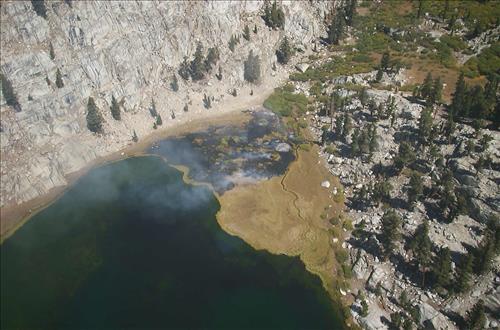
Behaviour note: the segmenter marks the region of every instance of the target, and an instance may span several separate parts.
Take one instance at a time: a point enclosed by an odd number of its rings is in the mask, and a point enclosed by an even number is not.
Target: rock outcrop
[[[1,207],[10,206],[41,196],[52,188],[66,183],[65,175],[80,169],[91,161],[121,149],[131,142],[132,131],[143,137],[153,132],[153,119],[148,110],[153,97],[157,109],[167,123],[192,118],[203,112],[220,110],[217,104],[225,99],[238,100],[226,92],[230,89],[254,89],[259,87],[245,84],[243,78],[243,62],[251,49],[261,58],[261,86],[273,87],[279,83],[280,75],[272,70],[277,46],[284,34],[296,45],[307,50],[311,40],[325,33],[324,18],[336,2],[310,1],[293,1],[281,3],[286,18],[284,30],[270,30],[261,19],[264,3],[259,1],[45,1],[48,17],[37,16],[30,1],[1,1],[1,73],[11,81],[22,109],[19,113],[7,105],[4,96],[0,97],[1,113]],[[192,58],[198,43],[203,44],[205,56],[209,47],[217,46],[220,52],[220,61],[207,78],[198,83],[186,82],[179,78],[180,89],[177,93],[171,90],[170,83],[184,57]],[[89,97],[93,97],[104,118],[104,135],[100,136],[90,132],[85,125],[86,105]],[[227,43],[232,35],[241,35],[245,25],[257,26],[258,33],[251,32],[250,42],[242,38],[233,53]],[[112,95],[118,100],[122,109],[122,121],[115,121],[109,112]],[[215,105],[209,110],[204,109],[202,99],[204,94],[212,97]],[[62,74],[63,88],[58,88],[55,83],[58,68]],[[222,73],[222,82],[215,78],[215,73],[220,65]],[[190,112],[182,111],[187,103]],[[49,53],[52,46],[54,57]]]

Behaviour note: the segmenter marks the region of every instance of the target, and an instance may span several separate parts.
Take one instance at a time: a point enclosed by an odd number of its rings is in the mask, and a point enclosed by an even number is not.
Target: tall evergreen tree
[[[205,67],[203,59],[204,59],[203,54],[203,47],[201,43],[198,43],[194,56],[194,58],[190,65],[190,70],[191,78],[195,81],[200,80],[204,78],[204,75]]]
[[[467,87],[465,82],[464,75],[465,74],[461,73],[457,81],[450,108],[451,112],[453,116],[460,115],[464,115],[464,111],[463,112],[462,108],[466,102],[465,102],[467,90]]]
[[[335,18],[333,19],[328,27],[328,35],[327,40],[329,44],[338,45],[340,40],[342,39],[344,32],[345,21],[343,13],[343,11],[339,9],[336,14]]]
[[[429,98],[428,102],[432,105],[441,102],[442,96],[443,84],[440,77],[437,77],[434,81],[432,91]]]
[[[449,248],[445,247],[439,250],[437,257],[435,261],[432,266],[432,272],[435,286],[441,288],[445,288],[451,283],[452,277],[452,263],[451,254]]]
[[[49,55],[52,61],[53,60],[55,59],[55,54],[53,46],[51,42],[49,44]]]
[[[38,16],[42,17],[45,19],[47,18],[46,9],[45,5],[44,0],[31,0],[32,5],[34,10]]]
[[[287,64],[292,56],[292,49],[289,42],[287,37],[285,36],[277,51],[276,52],[277,59],[280,64]]]
[[[394,164],[396,168],[396,169],[401,170],[406,166],[407,166],[412,163],[416,160],[416,156],[414,151],[412,147],[408,142],[404,141],[399,145],[398,154],[394,160]]]
[[[154,118],[156,118],[158,114],[155,103],[154,99],[152,99],[151,102],[149,109],[150,115]]]
[[[14,110],[18,112],[21,111],[21,108],[17,98],[17,96],[14,91],[12,84],[9,79],[2,74],[0,72],[0,78],[2,86],[2,93],[4,98],[5,98],[7,105],[8,105],[14,108]]]
[[[346,23],[348,26],[352,26],[353,24],[354,18],[356,14],[356,8],[357,0],[349,0],[346,4],[345,10],[346,18]]]
[[[419,135],[420,143],[424,145],[426,145],[430,144],[430,137],[432,132],[433,122],[432,113],[432,109],[428,107],[426,107],[421,113],[418,124],[419,130]]]
[[[244,63],[244,79],[249,82],[254,83],[258,82],[260,78],[260,60],[258,55],[254,55],[253,50],[250,50],[247,59]]]
[[[56,72],[56,85],[59,89],[60,88],[64,87],[64,84],[62,79],[62,75],[59,69],[59,67]]]
[[[384,71],[387,72],[390,67],[390,56],[389,52],[384,52],[382,56],[380,64],[380,68]]]
[[[177,77],[174,73],[170,86],[171,84],[171,89],[175,92],[177,92],[179,90],[179,86]]]
[[[135,130],[133,131],[132,140],[134,142],[138,142],[138,140],[139,140],[136,132]]]
[[[424,81],[420,89],[420,94],[422,98],[427,100],[431,96],[433,89],[433,81],[432,74],[429,72],[424,80]]]
[[[112,117],[116,120],[121,120],[121,112],[120,107],[117,101],[114,96],[115,95],[112,95],[111,104],[110,110],[111,110]]]
[[[87,126],[89,130],[95,133],[103,133],[103,129],[102,125],[103,119],[97,107],[93,98],[89,96],[87,107],[87,113],[86,118],[87,122]]]
[[[212,47],[208,49],[208,53],[207,56],[205,60],[205,69],[207,72],[211,71],[213,65],[219,60],[220,56],[220,55],[219,51],[217,47]]]
[[[467,329],[472,330],[481,330],[485,328],[486,320],[485,312],[484,307],[484,302],[481,298],[474,306],[471,311],[468,312],[466,321],[467,327]]]
[[[381,241],[383,248],[383,254],[386,259],[394,251],[396,244],[400,237],[401,218],[399,217],[393,209],[387,209],[382,218],[382,228]]]
[[[268,3],[267,2],[264,10],[264,14],[263,18],[265,22],[266,25],[274,29],[277,28],[282,28],[284,27],[285,19],[284,13],[281,8],[277,4],[275,0],[270,8]]]
[[[469,253],[464,258],[461,264],[457,268],[456,272],[457,272],[455,285],[454,288],[456,292],[460,293],[464,293],[469,289],[470,285],[470,281],[472,276],[473,264],[474,260],[473,255]]]
[[[159,113],[156,118],[156,125],[161,126],[163,122],[162,121],[161,115]]]
[[[416,230],[414,235],[409,245],[410,249],[413,251],[416,261],[419,267],[422,274],[422,288],[425,284],[425,276],[427,269],[430,264],[432,256],[431,254],[432,250],[432,244],[428,235],[429,231],[429,225],[427,220],[424,220],[423,224],[419,225]]]
[[[415,204],[420,198],[422,196],[423,190],[423,184],[422,179],[420,173],[413,171],[411,175],[409,183],[408,194],[408,202],[410,206],[410,208],[414,208]]]
[[[243,32],[243,37],[248,41],[250,41],[250,27],[249,29],[248,25],[245,25]]]

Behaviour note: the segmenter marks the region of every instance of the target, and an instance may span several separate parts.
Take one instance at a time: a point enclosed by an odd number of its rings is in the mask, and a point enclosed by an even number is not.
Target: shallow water
[[[181,173],[157,157],[149,156],[129,159],[92,170],[51,206],[37,214],[1,246],[1,328],[70,328],[103,329],[132,328],[277,329],[341,329],[341,320],[317,277],[307,272],[298,258],[271,255],[262,251],[255,251],[240,239],[226,234],[217,224],[215,215],[220,206],[209,189],[183,183]]]

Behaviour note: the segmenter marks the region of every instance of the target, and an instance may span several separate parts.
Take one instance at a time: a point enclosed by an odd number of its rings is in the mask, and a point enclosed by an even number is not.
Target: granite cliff
[[[166,127],[211,112],[223,111],[224,106],[241,98],[249,98],[250,90],[256,89],[256,95],[277,86],[287,70],[271,70],[276,61],[275,51],[285,34],[302,51],[310,50],[312,41],[325,33],[324,21],[335,2],[313,1],[280,2],[286,17],[283,31],[269,29],[262,20],[264,2],[260,1],[177,1],[46,1],[46,18],[37,15],[31,1],[2,1],[1,6],[1,73],[11,81],[21,107],[21,112],[7,105],[4,95],[0,98],[1,114],[1,208],[11,207],[43,195],[54,187],[65,185],[67,174],[77,171],[93,160],[117,151],[130,144],[133,131],[141,138],[153,133],[153,120],[148,110],[153,98]],[[217,46],[221,57],[216,67],[221,66],[223,78],[220,82],[213,73],[197,83],[179,79],[180,89],[177,93],[171,90],[170,83],[184,57],[192,58],[198,43],[203,45],[205,54],[208,48]],[[243,78],[243,62],[251,49],[261,57],[261,79],[259,86],[246,84]],[[104,135],[96,135],[87,129],[85,117],[88,97],[93,97],[104,119]],[[245,25],[256,26],[258,33],[252,33],[250,41],[242,39],[233,52],[227,47],[230,36],[242,34]],[[120,102],[122,109],[122,121],[115,121],[109,112],[112,95]],[[203,108],[203,94],[213,97],[213,107],[208,110]],[[55,85],[57,69],[61,72],[64,85],[61,89]],[[230,96],[228,89],[238,89],[238,97]],[[187,103],[189,112],[182,111]]]

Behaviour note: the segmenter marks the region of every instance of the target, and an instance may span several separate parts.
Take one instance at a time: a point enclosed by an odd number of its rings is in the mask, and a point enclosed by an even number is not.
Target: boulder
[[[330,182],[326,180],[321,183],[321,187],[328,188],[329,188],[331,184],[330,183]]]
[[[309,64],[305,63],[300,63],[295,66],[295,67],[298,71],[304,73],[309,68]]]

